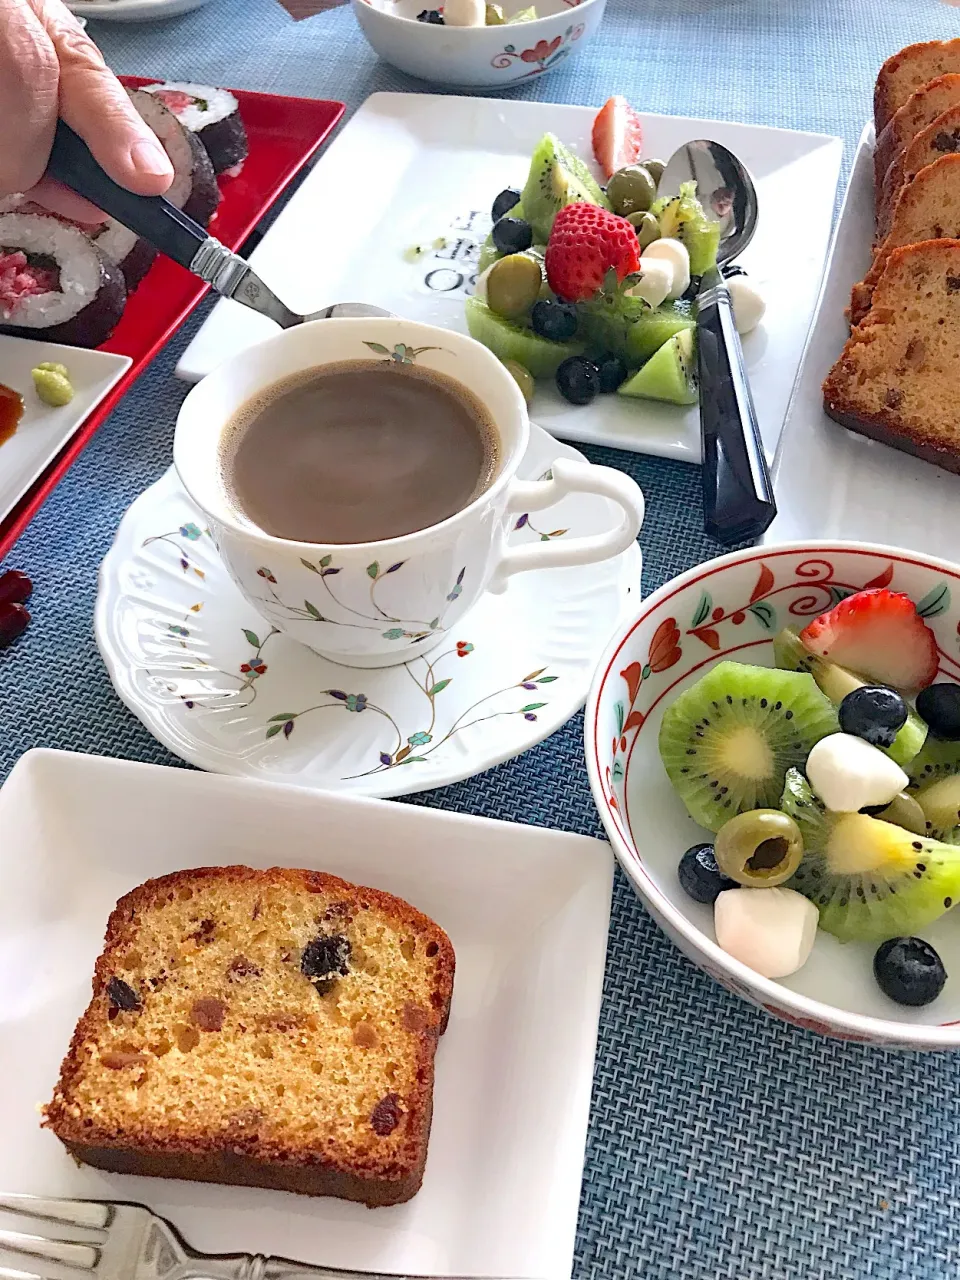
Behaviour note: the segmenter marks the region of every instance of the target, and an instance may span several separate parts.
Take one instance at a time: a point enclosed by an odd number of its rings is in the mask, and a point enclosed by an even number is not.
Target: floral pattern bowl
[[[607,0],[499,0],[507,18],[534,3],[539,17],[527,22],[473,28],[449,27],[418,22],[415,16],[425,8],[442,8],[442,0],[353,0],[354,11],[364,35],[381,58],[414,77],[452,87],[498,89],[534,79],[564,62],[572,54],[583,48],[601,21]]]
[[[689,816],[668,780],[658,754],[658,731],[665,706],[717,662],[726,659],[773,667],[772,637],[784,626],[801,626],[858,589],[886,586],[909,595],[936,636],[940,658],[939,680],[960,680],[960,566],[881,546],[826,541],[750,548],[710,561],[669,582],[645,600],[634,617],[624,622],[600,663],[587,704],[585,730],[587,767],[595,800],[621,866],[654,919],[687,957],[729,990],[778,1018],[822,1035],[893,1048],[957,1048],[960,1044],[960,917],[952,911],[922,932],[942,956],[949,979],[939,999],[923,1009],[909,1009],[893,1003],[879,990],[872,973],[873,944],[841,943],[821,930],[809,961],[795,976],[779,981],[765,979],[718,948],[713,930],[712,909],[689,900],[677,881],[677,865],[685,848],[709,837]]]

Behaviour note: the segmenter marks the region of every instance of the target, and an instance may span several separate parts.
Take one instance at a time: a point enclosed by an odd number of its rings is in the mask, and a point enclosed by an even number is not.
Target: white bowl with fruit
[[[380,57],[408,74],[435,83],[453,87],[498,89],[529,81],[562,64],[572,55],[582,50],[601,22],[607,0],[500,0],[496,4],[480,0],[449,0],[434,5],[433,0],[353,0],[354,13],[365,36]]]
[[[960,1042],[960,860],[960,566],[872,544],[814,542],[742,550],[697,567],[654,592],[614,639],[598,668],[586,711],[586,758],[593,793],[619,862],[653,917],[684,953],[722,985],[781,1019],[824,1035],[890,1047],[957,1048]]]

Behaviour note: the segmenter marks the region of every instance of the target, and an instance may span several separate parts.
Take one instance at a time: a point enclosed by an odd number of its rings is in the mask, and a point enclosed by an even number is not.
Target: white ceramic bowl
[[[353,7],[362,30],[379,57],[414,77],[453,87],[482,87],[499,89],[532,79],[564,62],[568,56],[582,49],[601,22],[607,0],[534,0],[539,17],[531,22],[474,28],[437,26],[416,21],[416,14],[425,8],[440,7],[440,0],[353,0]],[[529,6],[529,0],[501,0],[506,17]]]
[[[952,911],[922,932],[942,956],[949,978],[939,999],[922,1009],[899,1006],[883,995],[872,976],[873,944],[842,943],[820,930],[811,958],[800,972],[782,981],[765,979],[719,949],[714,937],[711,908],[691,901],[679,886],[676,867],[685,848],[709,837],[688,815],[666,776],[658,755],[658,731],[665,706],[714,664],[725,658],[773,667],[772,638],[783,625],[801,625],[856,589],[885,585],[909,595],[934,632],[940,651],[940,679],[960,680],[960,567],[932,558],[869,544],[812,542],[749,549],[718,558],[673,579],[644,601],[634,619],[625,623],[601,660],[587,705],[585,730],[587,767],[595,799],[618,860],[650,913],[681,951],[725,987],[777,1017],[827,1036],[896,1048],[957,1048],[960,1044],[960,916]]]

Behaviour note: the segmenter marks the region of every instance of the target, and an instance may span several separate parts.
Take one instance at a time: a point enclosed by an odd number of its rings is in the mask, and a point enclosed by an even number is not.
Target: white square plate
[[[130,357],[92,350],[0,335],[0,382],[21,394],[24,400],[24,413],[13,436],[0,445],[0,521],[5,516],[132,364]],[[30,371],[41,362],[57,362],[67,367],[75,395],[69,404],[61,407],[46,406],[37,396]]]
[[[477,246],[489,231],[491,200],[507,185],[523,186],[534,146],[548,130],[589,159],[595,108],[508,100],[379,93],[363,104],[284,210],[249,261],[290,307],[306,313],[340,300],[380,305],[405,317],[466,332],[463,305],[474,281]],[[778,129],[667,116],[642,115],[646,152],[666,159],[682,142],[705,136],[726,145],[740,157],[756,179],[760,213],[757,235],[741,260],[764,295],[768,308],[762,327],[744,339],[744,350],[765,442],[773,455],[816,301],[829,239],[842,147],[840,139]],[[571,407],[553,388],[540,387],[530,413],[536,423],[562,438],[697,461],[700,453],[698,410],[608,396],[588,408]],[[271,322],[234,302],[220,302],[184,354],[176,371],[186,380],[198,380],[224,359],[276,331]],[[429,245],[442,236],[448,245],[412,264],[404,256],[411,245]]]
[[[590,838],[391,803],[41,749],[24,755],[0,792],[0,1175],[3,1190],[143,1202],[172,1221],[196,1249],[212,1252],[258,1251],[329,1266],[411,1274],[567,1278],[571,1271],[609,919],[613,861],[607,844]],[[276,864],[322,869],[399,894],[446,928],[457,952],[457,972],[450,1024],[438,1050],[433,1127],[424,1187],[409,1204],[384,1209],[260,1190],[108,1174],[76,1166],[52,1134],[40,1129],[36,1104],[49,1099],[77,1017],[85,1007],[109,912],[119,896],[147,878],[185,867],[239,862],[264,868]]]
[[[873,125],[868,125],[861,136],[827,265],[823,290],[784,428],[774,474],[779,515],[763,539],[767,543],[824,538],[838,538],[879,543],[956,560],[960,543],[960,477],[841,427],[826,416],[822,406],[821,383],[840,354],[850,330],[843,310],[849,305],[851,288],[870,268],[874,232]]]

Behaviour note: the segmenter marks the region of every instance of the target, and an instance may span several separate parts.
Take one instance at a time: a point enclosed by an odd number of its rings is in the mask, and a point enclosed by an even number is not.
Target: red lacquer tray
[[[338,123],[345,107],[339,102],[288,97],[235,90],[249,139],[250,153],[239,177],[220,180],[223,198],[209,231],[231,249],[239,248],[261,218]],[[207,292],[207,286],[169,259],[159,257],[127,303],[122,320],[110,340],[99,349],[132,357],[133,365],[87,419],[0,524],[0,554],[2,558],[135,379]],[[156,80],[125,75],[123,84],[135,88]]]

